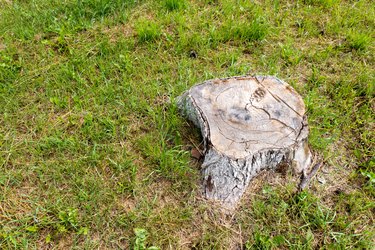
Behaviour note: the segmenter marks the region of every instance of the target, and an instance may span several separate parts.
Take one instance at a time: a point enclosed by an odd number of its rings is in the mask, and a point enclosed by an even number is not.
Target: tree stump
[[[203,193],[206,198],[220,202],[224,207],[234,208],[245,191],[251,179],[255,177],[261,170],[277,168],[279,164],[286,164],[291,165],[296,173],[301,173],[307,169],[311,163],[311,154],[307,142],[308,130],[304,104],[302,99],[296,91],[288,84],[274,77],[266,76],[247,76],[210,80],[192,87],[177,99],[178,106],[191,122],[200,128],[204,141],[204,160],[202,165],[203,185]]]

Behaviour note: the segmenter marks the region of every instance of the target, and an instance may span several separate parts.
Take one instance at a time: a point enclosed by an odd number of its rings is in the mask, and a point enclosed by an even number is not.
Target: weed
[[[372,37],[369,35],[365,33],[352,32],[351,31],[347,37],[347,39],[349,48],[354,49],[359,51],[363,51],[365,50],[371,45],[372,41]]]
[[[221,39],[225,41],[233,40],[234,41],[238,40],[246,42],[262,41],[266,36],[269,32],[267,23],[262,17],[258,17],[253,20],[241,22],[237,22],[235,21],[227,23],[220,32],[223,36]]]
[[[178,10],[184,8],[186,6],[186,2],[183,0],[164,0],[164,5],[167,10],[170,11]]]
[[[151,42],[157,40],[161,35],[161,33],[160,26],[158,25],[154,22],[146,20],[142,20],[138,22],[136,26],[136,31],[140,42]]]
[[[69,209],[66,211],[61,211],[58,213],[58,217],[60,221],[59,227],[60,226],[64,231],[66,227],[76,229],[78,225],[77,218],[77,210],[75,209]]]
[[[157,250],[160,248],[154,247],[156,246],[146,247],[147,233],[148,232],[144,229],[140,228],[135,228],[134,231],[136,237],[135,240],[134,246],[134,250]]]
[[[281,52],[281,58],[285,60],[285,63],[292,66],[296,66],[302,60],[302,56],[300,51],[297,50],[290,45],[286,45],[280,44]]]
[[[366,177],[368,178],[368,182],[372,185],[374,185],[375,181],[375,173],[371,171],[361,171],[361,174]]]

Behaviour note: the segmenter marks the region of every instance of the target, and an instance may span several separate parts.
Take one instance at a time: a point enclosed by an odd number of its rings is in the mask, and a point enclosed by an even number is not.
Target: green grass
[[[375,81],[374,44],[375,10],[370,1],[259,1],[210,0],[192,1],[147,1],[108,0],[56,1],[52,0],[26,1],[0,1],[0,140],[0,249],[36,249],[50,247],[57,249],[140,249],[155,246],[161,249],[288,249],[369,249],[374,247],[374,151],[374,105]],[[272,74],[290,83],[304,97],[310,126],[310,145],[324,160],[324,166],[317,176],[325,181],[323,185],[315,179],[308,191],[296,194],[295,179],[288,173],[286,180],[278,173],[260,177],[233,216],[223,215],[199,198],[199,163],[190,157],[190,149],[200,144],[199,131],[180,117],[174,99],[194,84],[216,77],[226,77],[245,74]]]
[[[164,3],[165,8],[169,11],[172,11],[181,9],[185,7],[186,3],[184,0],[165,0]]]
[[[158,39],[161,35],[161,30],[157,23],[156,22],[152,22],[145,20],[141,20],[136,26],[136,28],[135,28],[140,42],[152,42]]]

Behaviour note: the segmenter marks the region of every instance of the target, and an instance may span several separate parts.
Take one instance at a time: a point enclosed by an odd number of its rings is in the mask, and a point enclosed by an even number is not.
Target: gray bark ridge
[[[291,165],[297,173],[305,172],[311,163],[311,153],[307,144],[308,129],[303,100],[291,86],[275,77],[267,76],[241,76],[229,78],[210,80],[194,86],[177,98],[177,103],[182,113],[200,129],[204,142],[204,160],[202,166],[203,183],[202,188],[204,196],[208,199],[218,201],[225,207],[234,209],[252,179],[262,170],[275,169],[280,163]]]

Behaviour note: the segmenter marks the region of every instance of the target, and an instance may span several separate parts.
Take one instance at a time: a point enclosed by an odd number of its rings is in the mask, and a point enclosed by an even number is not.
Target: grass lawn
[[[375,235],[375,146],[375,6],[371,1],[317,0],[292,1],[264,0],[29,0],[0,0],[0,249],[146,249],[153,246],[163,249],[374,249]],[[263,173],[255,180],[233,215],[223,214],[199,197],[200,164],[191,157],[191,149],[201,144],[199,131],[179,115],[175,102],[176,97],[195,84],[205,80],[247,74],[274,75],[292,85],[304,97],[310,128],[310,146],[324,163],[308,190],[301,193],[296,192],[296,177],[289,173]]]

